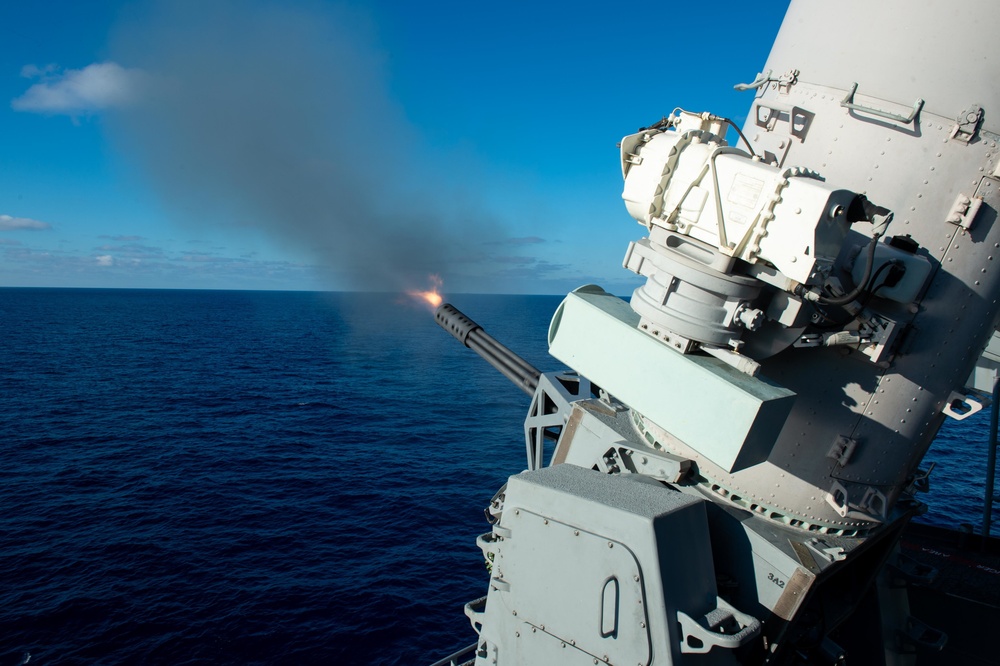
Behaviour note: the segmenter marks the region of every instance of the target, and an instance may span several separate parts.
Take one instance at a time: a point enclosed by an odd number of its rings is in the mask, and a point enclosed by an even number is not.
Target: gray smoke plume
[[[111,48],[116,61],[146,71],[151,82],[144,101],[109,120],[114,140],[147,175],[168,208],[194,224],[219,223],[260,227],[280,242],[307,249],[347,288],[392,291],[426,284],[427,274],[440,273],[446,278],[473,270],[482,243],[499,237],[495,222],[465,206],[455,205],[454,182],[444,172],[436,175],[420,148],[420,139],[387,93],[383,66],[364,19],[342,8],[251,2],[165,2],[147,6],[122,23]]]

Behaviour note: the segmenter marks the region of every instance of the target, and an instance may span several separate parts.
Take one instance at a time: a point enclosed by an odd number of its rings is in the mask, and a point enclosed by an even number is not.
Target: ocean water
[[[485,592],[487,575],[474,537],[489,529],[482,511],[505,478],[525,467],[521,423],[529,399],[436,326],[428,310],[396,296],[360,294],[115,290],[0,289],[0,425],[4,454],[0,472],[0,664],[126,664],[413,664],[428,663],[475,640],[461,606]],[[929,456],[937,461],[927,521],[950,525],[979,522],[988,414],[948,426]],[[545,350],[546,327],[560,296],[456,296],[449,300],[542,370],[558,369]]]

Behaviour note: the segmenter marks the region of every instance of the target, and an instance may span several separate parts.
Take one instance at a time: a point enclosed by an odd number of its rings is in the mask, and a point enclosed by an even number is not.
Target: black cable
[[[752,158],[757,156],[750,143],[737,124],[729,118],[723,117],[719,119],[725,122],[736,131],[739,137],[746,146]],[[671,112],[670,116],[665,116],[655,123],[647,127],[641,127],[638,131],[644,131],[648,129],[659,129],[669,127],[672,123],[673,113],[684,110],[677,107]]]
[[[869,289],[864,299],[861,303],[861,307],[866,307],[869,301],[876,296],[880,290],[888,286],[888,282],[891,277],[891,274],[886,276],[882,283],[875,287]],[[877,278],[881,271],[887,267],[894,267],[902,263],[897,260],[891,260],[882,265],[873,276],[870,282],[873,284],[876,282]]]
[[[900,264],[898,260],[893,259],[882,264],[874,273],[868,282],[868,289],[864,289],[865,294],[864,299],[859,303],[862,309],[866,307],[871,298],[875,297],[880,290],[888,286],[890,276],[886,276],[882,283],[872,289],[870,286],[875,284],[882,272]],[[858,317],[852,314],[842,321],[838,321],[820,309],[816,303],[811,303],[814,312],[820,316],[825,321],[822,323],[814,323],[812,327],[822,330],[829,330],[841,328]]]
[[[842,296],[829,298],[820,296],[817,302],[827,305],[845,305],[856,299],[863,291],[871,278],[872,270],[877,243],[881,235],[876,233],[873,236],[869,244],[867,251],[865,270],[863,276],[858,285],[850,292]]]
[[[746,144],[747,148],[753,158],[757,156],[747,139],[738,126],[731,120],[727,118],[723,118],[721,119],[730,125],[737,133],[740,138]]]
[[[870,297],[872,293],[871,286],[875,284],[879,277],[886,268],[890,268],[896,264],[897,260],[889,260],[884,263],[874,272],[866,286],[866,291],[868,292],[867,297]],[[885,286],[885,283],[889,278],[888,274],[885,281],[879,287]]]

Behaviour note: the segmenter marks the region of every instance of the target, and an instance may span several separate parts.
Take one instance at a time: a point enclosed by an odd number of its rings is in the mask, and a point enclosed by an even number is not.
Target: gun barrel
[[[502,374],[529,395],[533,395],[537,387],[540,371],[488,334],[475,322],[448,302],[438,307],[435,313],[435,319],[440,326],[449,332],[464,345],[474,351]]]

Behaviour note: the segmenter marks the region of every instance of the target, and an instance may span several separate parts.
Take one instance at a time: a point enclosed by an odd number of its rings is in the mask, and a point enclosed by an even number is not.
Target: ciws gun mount
[[[911,614],[907,587],[933,575],[899,552],[898,536],[923,506],[915,497],[927,484],[920,462],[945,418],[963,420],[983,407],[981,393],[995,390],[999,355],[990,352],[1000,316],[1000,87],[995,86],[1000,11],[984,0],[951,7],[918,15],[904,1],[815,3],[793,1],[762,73],[737,88],[755,95],[737,146],[727,144],[731,121],[713,114],[679,110],[620,141],[624,207],[645,231],[626,251],[623,266],[646,279],[627,302],[591,284],[571,292],[555,311],[548,332],[549,354],[573,371],[542,374],[448,304],[438,309],[436,320],[533,398],[524,424],[528,469],[509,478],[489,507],[493,529],[478,539],[491,575],[486,595],[464,609],[479,637],[462,662],[482,666],[528,664],[845,664],[920,664],[914,654],[942,649],[947,636]],[[968,50],[959,76],[948,66],[957,44]],[[875,53],[856,44],[880,44]]]

